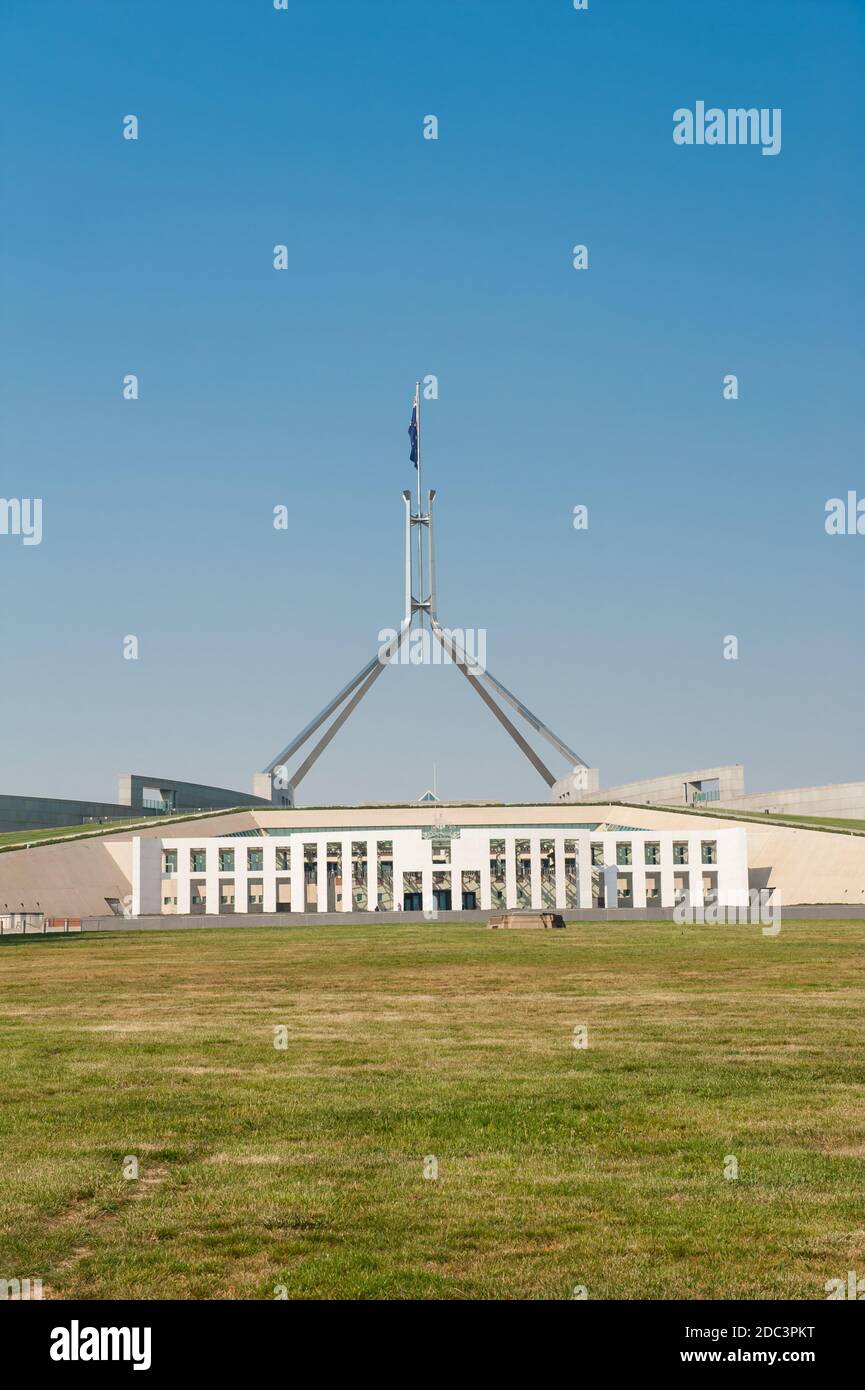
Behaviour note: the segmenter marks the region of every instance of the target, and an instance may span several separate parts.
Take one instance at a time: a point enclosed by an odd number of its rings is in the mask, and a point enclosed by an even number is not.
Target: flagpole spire
[[[264,795],[276,804],[295,805],[295,790],[387,665],[399,660],[404,645],[411,647],[414,616],[417,612],[422,630],[425,616],[431,633],[449,660],[454,663],[549,786],[554,787],[557,780],[493,696],[508,704],[524,721],[558,750],[574,767],[588,765],[466,650],[450,631],[441,627],[437,617],[436,569],[433,530],[433,506],[436,490],[429,490],[424,512],[421,466],[420,380],[417,383],[408,433],[411,442],[410,459],[417,471],[416,513],[412,509],[412,490],[403,489],[405,537],[405,610],[403,624],[374,656],[256,778],[256,795]],[[296,771],[290,774],[287,763],[329,719],[329,726]],[[414,576],[412,530],[416,526],[418,535],[417,557],[418,573]],[[429,589],[424,580],[424,527],[427,534],[426,551]],[[259,792],[259,778],[263,778],[266,791]],[[436,773],[434,764],[433,791],[437,795]]]
[[[417,473],[417,511],[418,591],[417,595],[418,601],[422,601],[424,596],[423,536],[420,519],[423,514],[422,503],[422,447],[421,424],[421,404],[420,381],[416,381],[415,402],[417,441],[416,451],[417,457],[416,469]],[[423,627],[423,614],[421,610],[420,626]]]

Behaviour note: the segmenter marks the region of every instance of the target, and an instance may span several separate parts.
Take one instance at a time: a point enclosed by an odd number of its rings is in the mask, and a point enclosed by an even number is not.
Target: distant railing
[[[0,913],[0,935],[22,935],[64,933],[81,931],[81,919],[76,917],[47,917],[40,911],[21,911],[9,913]]]
[[[131,815],[123,817],[107,816],[84,816],[81,821],[81,825],[121,825],[140,820],[140,816],[129,814]],[[45,832],[50,833],[50,827],[47,827]]]
[[[693,800],[694,804],[712,801],[719,801],[721,796],[720,790],[694,792]]]

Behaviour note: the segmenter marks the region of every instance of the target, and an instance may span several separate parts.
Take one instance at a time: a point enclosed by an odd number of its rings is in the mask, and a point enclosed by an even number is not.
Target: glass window
[[[224,880],[220,882],[219,897],[219,909],[220,913],[234,912],[235,906],[235,886],[233,880]]]
[[[684,902],[690,903],[690,874],[686,872],[682,873],[678,873],[674,875],[674,900],[676,904]]]
[[[688,843],[681,841],[673,843],[673,862],[677,865],[687,865],[689,861],[688,856]]]
[[[713,841],[701,841],[702,859],[702,864],[717,864],[717,842]]]
[[[220,872],[233,872],[235,867],[235,853],[234,849],[221,849],[219,851],[219,868]]]
[[[421,911],[423,907],[422,894],[422,876],[420,871],[404,871],[403,876],[403,911]]]
[[[368,910],[367,884],[368,880],[367,841],[353,841],[351,845],[352,867],[352,906],[354,910]]]
[[[163,873],[168,874],[172,874],[177,872],[178,858],[178,853],[177,849],[169,849],[163,851]]]
[[[377,841],[377,904],[379,909],[389,911],[394,910],[393,855],[393,842],[389,840]],[[419,893],[420,889],[412,889],[409,894]],[[421,910],[419,905],[417,909],[413,908],[405,910]]]
[[[526,839],[519,839],[514,842],[514,858],[515,866],[517,899],[516,908],[531,908],[531,891],[532,887],[530,841]]]
[[[206,850],[202,849],[192,849],[190,852],[190,867],[192,872],[206,872]]]
[[[632,862],[632,845],[628,842],[619,842],[616,847],[617,865],[630,865]]]
[[[579,872],[577,860],[577,842],[573,839],[564,839],[564,860],[566,908],[576,908],[579,904]]]
[[[263,847],[254,848],[250,847],[247,851],[247,866],[248,870],[259,871],[263,870]]]
[[[657,842],[646,842],[645,847],[645,864],[653,866],[659,865],[661,861],[660,850],[660,844]]]
[[[606,904],[606,875],[597,869],[594,869],[591,874],[592,907],[597,908],[603,908]]]
[[[461,874],[461,909],[472,911],[477,909],[480,899],[480,872],[473,870],[463,870]]]
[[[603,843],[593,842],[591,845],[591,862],[593,866],[603,866],[604,862]]]
[[[494,910],[503,907],[506,901],[506,852],[504,839],[491,838],[489,842],[491,893],[491,905]]]
[[[328,842],[326,846],[327,911],[342,911],[343,885],[342,842]]]
[[[554,909],[556,905],[556,877],[555,842],[551,839],[541,839],[540,844],[541,876],[541,891],[542,907],[546,909]]]

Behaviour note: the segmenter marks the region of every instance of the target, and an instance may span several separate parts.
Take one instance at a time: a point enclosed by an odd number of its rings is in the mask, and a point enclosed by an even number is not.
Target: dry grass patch
[[[861,1055],[865,923],[786,923],[779,938],[765,939],[757,928],[682,928],[670,923],[590,923],[558,933],[490,933],[483,927],[375,923],[361,926],[291,927],[27,940],[0,946],[0,1128],[5,1162],[0,1197],[0,1277],[42,1277],[56,1297],[268,1298],[283,1283],[292,1297],[566,1298],[578,1282],[594,1297],[822,1297],[825,1281],[865,1262],[861,1216],[865,1071]],[[137,1184],[121,1176],[128,1155],[141,1160]],[[587,1050],[572,1047],[578,1023],[590,1030]],[[739,1179],[724,1180],[727,1155],[738,1158]],[[438,1160],[438,1180],[423,1179],[426,1156]],[[277,1024],[289,1030],[286,1050],[273,1047]]]

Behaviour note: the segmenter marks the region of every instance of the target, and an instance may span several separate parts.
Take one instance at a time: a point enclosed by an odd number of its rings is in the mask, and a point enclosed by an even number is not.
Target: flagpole
[[[416,409],[417,447],[417,519],[418,583],[417,602],[422,603],[424,598],[423,555],[423,544],[422,527],[420,519],[422,514],[421,489],[422,456],[421,425],[420,382],[417,380],[415,397]],[[423,628],[423,618],[421,609],[420,627]]]

